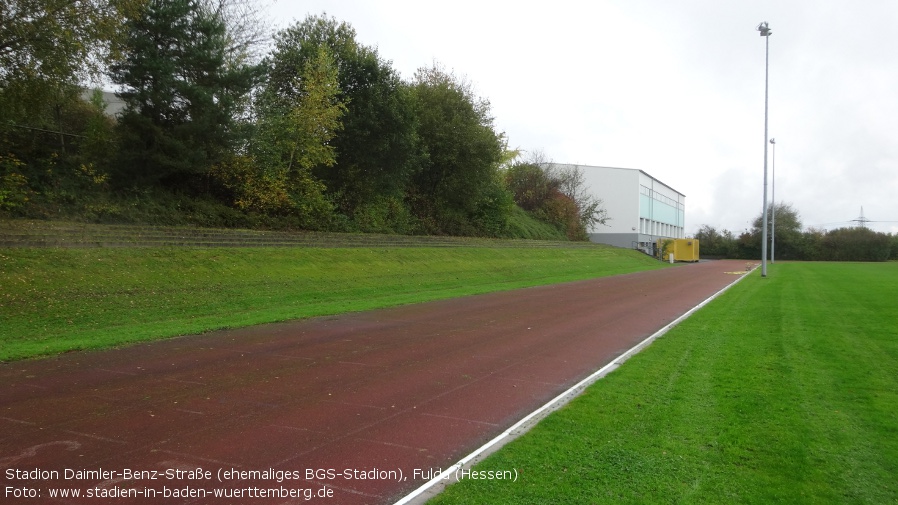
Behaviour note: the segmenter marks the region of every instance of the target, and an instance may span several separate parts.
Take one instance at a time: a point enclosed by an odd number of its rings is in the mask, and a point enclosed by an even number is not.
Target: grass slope
[[[519,470],[519,481],[465,480],[432,500],[434,504],[514,503],[519,504],[677,503],[863,503],[898,503],[898,307],[898,264],[775,264],[766,280],[755,273],[594,386],[583,395],[477,466],[481,470]]]
[[[471,247],[467,248],[108,248],[86,249],[0,249],[0,362],[81,349],[109,347],[124,343],[269,322],[340,313],[657,268],[664,265],[633,251],[598,246],[592,247],[544,249]]]

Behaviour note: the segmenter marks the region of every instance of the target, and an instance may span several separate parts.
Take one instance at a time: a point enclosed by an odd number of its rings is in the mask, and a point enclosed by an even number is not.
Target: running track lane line
[[[620,366],[631,357],[635,355],[700,309],[721,295],[757,269],[756,264],[752,269],[738,276],[735,280],[622,354],[595,372],[523,418],[509,428],[432,479],[394,503],[394,505],[420,505],[442,492],[448,486],[456,482],[455,477],[459,470],[472,467],[491,454],[527,432],[552,412],[562,407],[578,396],[588,387]]]

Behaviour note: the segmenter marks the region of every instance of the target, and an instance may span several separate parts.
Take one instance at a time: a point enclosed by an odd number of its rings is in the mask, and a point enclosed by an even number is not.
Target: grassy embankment
[[[598,246],[570,248],[501,248],[479,247],[443,248],[186,248],[0,249],[0,362],[81,349],[103,348],[133,342],[220,329],[368,309],[664,267],[661,263],[633,251]]]
[[[517,503],[521,504],[676,503],[898,503],[898,288],[898,262],[877,264],[794,263],[773,265],[767,280],[755,273],[592,387],[582,396],[480,464],[479,470],[519,470],[518,482],[470,480],[454,485],[431,502],[437,504]]]

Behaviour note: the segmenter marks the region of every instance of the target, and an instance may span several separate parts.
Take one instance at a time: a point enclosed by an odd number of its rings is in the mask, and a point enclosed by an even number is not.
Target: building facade
[[[582,172],[585,185],[589,192],[602,200],[609,219],[605,225],[596,225],[588,231],[591,241],[621,247],[639,249],[651,254],[653,244],[664,238],[685,238],[685,195],[656,179],[642,170],[621,168],[579,165],[555,165],[560,168],[575,167]]]
[[[113,92],[101,90],[103,100],[105,104],[105,113],[111,117],[116,117],[125,110],[126,103]],[[90,101],[94,92],[94,89],[84,89],[81,94],[81,98],[85,101]]]

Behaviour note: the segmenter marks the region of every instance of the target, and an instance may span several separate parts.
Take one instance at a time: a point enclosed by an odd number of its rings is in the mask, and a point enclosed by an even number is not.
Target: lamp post
[[[774,138],[771,138],[769,142],[773,145],[772,151],[771,182],[771,197],[772,201],[771,210],[771,246],[770,257],[771,263],[775,263],[775,207],[776,203],[775,196],[775,147],[776,143]]]
[[[767,277],[767,155],[768,133],[768,90],[769,46],[769,37],[772,32],[769,27],[766,21],[759,24],[757,28],[761,36],[766,38],[765,47],[765,106],[764,129],[764,172],[763,195],[762,234],[762,269],[761,273],[762,277]]]

